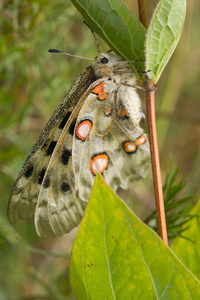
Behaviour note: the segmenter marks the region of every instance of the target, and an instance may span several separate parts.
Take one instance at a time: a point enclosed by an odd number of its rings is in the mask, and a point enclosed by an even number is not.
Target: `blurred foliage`
[[[170,241],[177,237],[181,237],[189,239],[189,237],[184,237],[184,231],[188,229],[189,225],[188,224],[192,219],[197,217],[197,215],[193,215],[188,212],[191,210],[192,204],[192,200],[195,196],[187,196],[183,198],[179,198],[179,195],[187,184],[187,180],[183,176],[177,183],[178,172],[179,174],[179,168],[174,168],[173,160],[172,162],[171,160],[169,174],[167,174],[163,188],[163,192],[165,209],[166,220],[168,235],[168,240]],[[144,222],[153,229],[153,230],[159,234],[158,226],[157,221],[157,214],[155,210],[152,214],[145,219]]]
[[[49,1],[45,0],[21,1],[2,0],[0,4],[0,137],[0,239],[0,259],[1,263],[0,286],[0,300],[33,299],[63,299],[63,294],[67,300],[73,298],[69,284],[68,259],[61,257],[56,257],[51,253],[70,253],[76,231],[57,239],[48,239],[40,238],[36,235],[33,223],[22,222],[14,226],[10,225],[7,220],[7,204],[12,187],[19,171],[31,147],[48,119],[63,97],[78,74],[87,66],[88,62],[80,59],[47,53],[49,48],[55,48],[79,55],[94,58],[97,53],[92,35],[86,26],[82,23],[83,19],[68,0]],[[200,2],[192,0],[188,2],[188,10],[183,33],[179,44],[159,83],[156,98],[158,137],[160,148],[163,179],[169,170],[169,158],[171,154],[174,158],[175,164],[180,166],[180,175],[187,174],[188,183],[184,190],[185,194],[200,194],[200,173],[199,169],[200,159],[199,141],[200,137],[199,125],[200,121],[199,114],[200,109],[199,70],[198,66],[200,62],[199,39],[199,16]],[[133,184],[133,189],[128,192],[120,191],[122,197],[139,199],[139,203],[134,204],[134,211],[143,218],[153,209],[153,194],[151,176],[150,171],[148,178],[143,181]],[[150,19],[152,11],[158,1],[147,2],[148,19]],[[127,5],[137,14],[137,1],[126,0]],[[108,49],[100,39],[100,49],[104,51]],[[40,249],[44,252],[38,253],[33,249]],[[30,245],[34,248],[29,249],[24,245]],[[19,243],[19,237],[24,241]]]

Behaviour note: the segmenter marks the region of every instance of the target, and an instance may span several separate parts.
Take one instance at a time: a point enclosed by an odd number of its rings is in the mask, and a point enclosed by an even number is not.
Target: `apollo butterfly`
[[[100,172],[112,189],[116,191],[119,186],[127,189],[132,181],[141,179],[146,175],[149,165],[149,145],[140,123],[144,118],[139,97],[134,86],[136,79],[129,64],[123,62],[122,58],[111,53],[100,53],[96,58],[93,64],[84,70],[77,78],[64,99],[53,114],[35,143],[23,166],[15,184],[9,201],[8,214],[11,223],[30,217],[34,217],[37,232],[40,236],[53,237],[60,236],[70,231],[80,223],[82,217],[90,195],[96,172]]]

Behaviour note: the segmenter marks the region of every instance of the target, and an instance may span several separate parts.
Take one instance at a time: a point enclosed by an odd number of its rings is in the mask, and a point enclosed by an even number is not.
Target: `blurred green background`
[[[14,226],[10,225],[7,219],[7,204],[14,182],[31,147],[47,121],[77,76],[90,62],[84,60],[48,53],[48,48],[55,48],[79,55],[94,58],[97,54],[95,44],[91,33],[83,23],[83,19],[70,2],[66,0],[50,1],[45,0],[37,1],[10,1],[2,0],[0,4],[0,300],[31,299],[74,299],[69,285],[69,255],[77,230],[59,239],[46,239],[36,236],[33,223],[21,222]],[[199,87],[200,75],[200,42],[199,35],[200,21],[199,16],[200,2],[190,0],[187,4],[187,16],[181,40],[158,85],[156,96],[157,126],[163,182],[168,171],[170,158],[173,157],[176,166],[180,166],[180,175],[186,174],[188,181],[184,191],[184,195],[193,194],[200,195],[200,146],[200,91]],[[148,215],[154,207],[151,171],[148,176],[143,182],[134,183],[130,191],[119,191],[120,196],[124,199],[138,199],[130,204],[134,211],[141,217]],[[152,12],[158,1],[147,1],[148,20],[150,20]],[[137,16],[137,1],[127,1],[127,5]],[[107,46],[99,38],[101,51],[108,50]]]

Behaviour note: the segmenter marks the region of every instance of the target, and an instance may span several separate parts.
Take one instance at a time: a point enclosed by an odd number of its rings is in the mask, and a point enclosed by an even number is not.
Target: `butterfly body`
[[[128,64],[123,64],[121,58],[109,53],[103,53],[98,56],[93,64],[81,73],[47,124],[30,152],[18,177],[10,198],[8,212],[9,220],[13,223],[20,219],[31,217],[35,218],[36,229],[39,235],[52,237],[62,235],[78,225],[82,217],[90,195],[96,172],[100,172],[104,177],[107,183],[116,191],[119,186],[127,189],[132,181],[142,178],[146,175],[149,165],[149,146],[139,122],[144,118],[139,97],[134,87],[136,80]]]

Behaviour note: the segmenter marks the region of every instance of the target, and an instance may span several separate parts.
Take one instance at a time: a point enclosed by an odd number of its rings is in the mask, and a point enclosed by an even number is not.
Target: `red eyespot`
[[[91,159],[90,167],[93,174],[96,175],[96,171],[100,172],[98,173],[103,173],[103,171],[107,168],[109,159],[108,158],[107,154],[103,153],[105,154],[101,154],[94,156],[92,160]]]
[[[133,153],[137,150],[137,146],[132,142],[125,142],[123,146],[124,146],[124,150],[128,153]]]
[[[146,142],[146,138],[144,134],[143,134],[136,140],[136,144],[139,146],[142,145]]]
[[[80,123],[77,128],[76,131],[76,136],[80,139],[84,141],[85,141],[90,132],[92,128],[92,124],[93,125],[91,121],[89,120],[85,120],[81,122]]]
[[[106,83],[104,83],[106,82],[102,83],[95,88],[92,92],[97,95],[98,95],[98,100],[104,100],[108,97],[108,93],[106,91],[105,93],[104,86]]]
[[[99,95],[100,93],[104,92],[104,85],[107,83],[103,82],[105,83],[102,83],[95,88],[92,92],[95,94]]]

